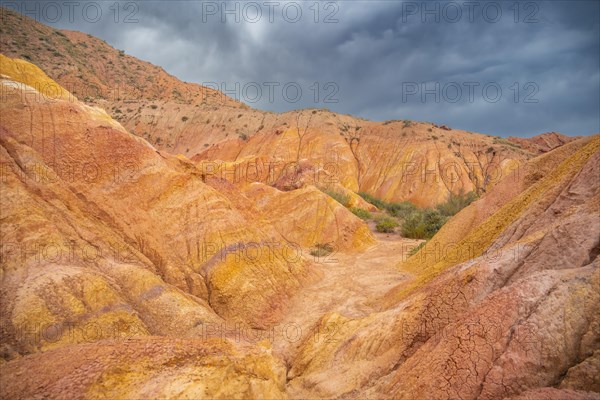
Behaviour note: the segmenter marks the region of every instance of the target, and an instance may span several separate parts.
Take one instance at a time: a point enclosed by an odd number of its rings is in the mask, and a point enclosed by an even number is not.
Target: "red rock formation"
[[[242,320],[252,325],[265,327],[275,322],[285,307],[285,301],[312,275],[308,249],[318,240],[368,245],[372,239],[366,225],[342,206],[318,191],[308,200],[309,210],[313,202],[327,204],[328,209],[312,218],[331,218],[322,223],[322,233],[318,239],[308,227],[293,236],[299,243],[292,243],[261,217],[234,200],[201,181],[200,171],[189,161],[160,153],[142,139],[130,134],[101,110],[89,107],[71,98],[67,100],[47,99],[33,88],[35,81],[48,79],[41,71],[26,63],[1,56],[2,75],[13,74],[10,79],[2,79],[2,85],[19,89],[6,92],[0,107],[3,116],[1,136],[3,176],[2,210],[3,222],[3,304],[2,323],[5,341],[23,352],[59,345],[39,337],[32,343],[22,343],[15,330],[28,323],[82,326],[90,322],[133,325],[142,333],[187,335],[203,321],[219,321],[223,317]],[[300,253],[291,259],[280,249],[291,245]],[[282,213],[292,217],[297,211],[275,203]],[[314,223],[307,219],[299,219],[299,227]]]
[[[553,387],[589,392],[597,388],[596,366],[600,337],[598,313],[594,312],[600,304],[599,246],[600,222],[597,217],[600,210],[600,136],[574,142],[570,149],[557,154],[546,176],[534,184],[525,184],[493,206],[497,199],[487,195],[461,212],[424,248],[399,268],[415,274],[415,279],[391,291],[380,312],[356,319],[334,314],[324,316],[320,324],[337,326],[336,340],[326,344],[306,341],[292,361],[290,389],[298,396],[415,398],[416,393],[423,398],[462,398],[495,399],[513,396],[525,391]],[[559,398],[596,398],[598,394],[574,394],[570,391],[546,390]],[[512,176],[498,185],[514,185],[516,177]],[[458,240],[448,232],[461,232]]]
[[[565,145],[565,144],[577,139],[579,137],[571,137],[554,132],[549,132],[528,138],[510,137],[507,140],[520,146],[524,149],[535,154],[542,154],[559,147]]]
[[[182,82],[167,74],[160,68],[121,53],[100,40],[78,32],[54,30],[11,11],[5,11],[5,32],[0,39],[4,54],[17,58],[27,57],[47,72],[49,76],[88,104],[102,107],[131,133],[144,138],[158,149],[176,155],[181,154],[196,160],[239,162],[248,157],[259,157],[266,162],[293,165],[307,164],[316,169],[330,168],[342,186],[354,192],[363,191],[389,201],[408,200],[420,206],[433,206],[446,200],[450,193],[488,190],[502,177],[532,155],[515,146],[489,136],[441,127],[434,124],[405,121],[372,122],[323,110],[305,110],[280,114],[254,110],[209,88]],[[34,43],[44,43],[39,51]],[[28,39],[24,40],[20,32],[25,32]]]
[[[516,142],[410,121],[370,122],[317,109],[275,114],[248,109],[234,102],[195,101],[199,87],[184,83],[80,33],[55,31],[9,12],[0,40],[7,55],[22,52],[36,59],[66,90],[31,63],[0,55],[0,397],[5,398],[195,398],[598,399],[600,391],[600,136],[570,140],[555,134]],[[408,260],[404,247],[418,241],[373,234],[344,205],[373,209],[353,193],[362,189],[387,200],[408,199],[420,205],[433,205],[460,190],[478,190],[481,198],[460,212]],[[134,101],[111,99],[107,92],[116,78],[129,78],[125,91]],[[82,77],[54,62],[49,46],[63,51],[65,60],[84,70]],[[73,82],[90,86],[91,97],[82,103],[66,89]],[[123,125],[93,103],[115,110],[128,104],[138,106],[121,112]],[[330,245],[335,263],[324,263],[316,245]],[[30,41],[43,36],[52,39],[40,52],[33,52]],[[335,190],[346,205],[323,193]],[[144,84],[141,80],[156,73],[157,82]],[[110,60],[117,75],[105,73]],[[176,92],[192,95],[184,102]],[[139,80],[130,74],[140,66]]]

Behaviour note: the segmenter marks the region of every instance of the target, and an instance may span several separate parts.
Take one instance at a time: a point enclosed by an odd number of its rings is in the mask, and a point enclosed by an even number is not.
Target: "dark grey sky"
[[[129,54],[161,66],[170,73],[185,81],[223,86],[233,96],[256,108],[277,111],[309,107],[325,108],[374,120],[410,119],[434,122],[472,131],[504,136],[528,136],[549,131],[556,131],[572,135],[585,135],[600,132],[600,1],[441,1],[270,1],[253,2],[221,1],[121,1],[117,15],[114,1],[94,2],[79,1],[73,8],[73,19],[69,18],[69,6],[59,0],[60,18],[53,6],[14,3],[42,22],[56,27],[83,31],[99,37]]]

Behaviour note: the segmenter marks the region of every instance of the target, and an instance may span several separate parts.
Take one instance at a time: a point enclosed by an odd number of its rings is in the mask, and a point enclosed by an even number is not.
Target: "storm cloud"
[[[407,119],[433,122],[471,131],[503,136],[527,136],[552,131],[573,135],[585,135],[600,132],[600,3],[596,1],[472,1],[445,2],[354,1],[257,1],[253,2],[221,1],[148,1],[112,2],[78,2],[73,7],[59,1],[60,13],[41,3],[12,2],[12,6],[48,25],[90,33],[131,55],[158,65],[182,80],[219,87],[253,107],[266,110],[283,111],[301,108],[325,108],[374,120]]]

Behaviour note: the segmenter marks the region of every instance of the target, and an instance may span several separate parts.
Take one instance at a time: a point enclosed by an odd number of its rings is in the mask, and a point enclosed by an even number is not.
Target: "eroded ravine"
[[[318,260],[315,264],[322,276],[317,282],[303,288],[291,301],[285,316],[278,325],[283,334],[275,338],[273,345],[273,353],[289,363],[293,358],[299,346],[307,337],[318,334],[324,335],[330,340],[335,340],[336,332],[334,326],[327,332],[317,332],[318,321],[325,315],[334,312],[349,318],[362,318],[376,311],[377,300],[392,288],[404,282],[410,282],[413,276],[396,268],[398,264],[411,248],[421,241],[401,237],[397,234],[385,234],[374,232],[376,243],[362,253],[335,253]]]

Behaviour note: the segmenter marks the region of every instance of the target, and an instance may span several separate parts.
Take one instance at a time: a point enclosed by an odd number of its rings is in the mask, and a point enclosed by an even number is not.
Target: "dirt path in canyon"
[[[283,320],[277,325],[287,332],[275,340],[273,344],[274,353],[285,359],[289,359],[307,336],[315,333],[315,325],[323,315],[333,312],[352,318],[362,317],[376,311],[372,305],[390,289],[403,282],[409,282],[413,277],[396,268],[402,257],[412,246],[417,245],[421,241],[403,238],[396,234],[383,234],[375,232],[377,243],[364,252],[352,254],[341,253],[333,254],[325,258],[324,262],[316,264],[323,275],[322,279],[300,291],[292,301]]]

